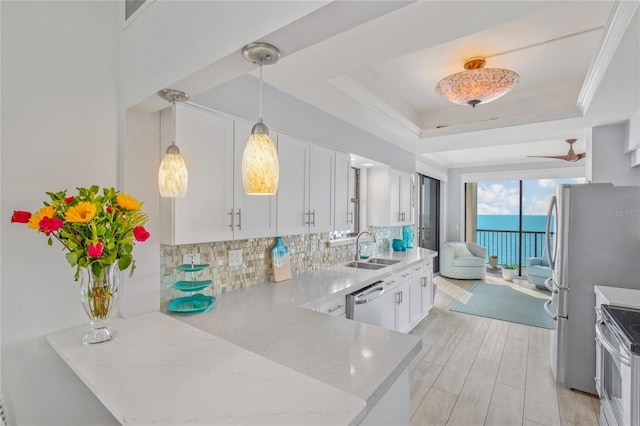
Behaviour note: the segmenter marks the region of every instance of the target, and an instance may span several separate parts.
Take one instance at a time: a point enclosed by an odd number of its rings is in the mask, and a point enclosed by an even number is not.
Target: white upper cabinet
[[[233,205],[233,121],[228,119],[216,116],[205,110],[189,105],[176,104],[175,127],[172,107],[161,112],[161,156],[171,143],[174,133],[176,142],[186,162],[189,176],[188,190],[185,198],[161,198],[161,243],[175,245],[233,239],[229,213]]]
[[[327,148],[304,141],[286,134],[278,134],[278,151],[280,166],[280,181],[277,196],[277,235],[292,235],[313,232],[324,232],[333,231],[334,227],[333,193],[335,152]]]
[[[334,191],[335,195],[335,231],[353,231],[353,206],[351,199],[354,195],[352,189],[353,183],[351,179],[352,174],[351,169],[351,158],[349,154],[339,152],[335,152],[335,187]]]
[[[415,189],[414,178],[412,174],[385,167],[368,168],[367,177],[367,224],[371,226],[397,226],[414,224],[415,208],[414,193]]]
[[[308,205],[309,169],[309,144],[285,134],[278,134],[278,154],[280,167],[279,178],[279,185],[277,193],[277,235],[291,235],[307,233],[310,221]]]
[[[244,190],[242,178],[242,158],[245,146],[251,132],[252,124],[237,120],[235,124],[235,148],[234,171],[234,196],[233,217],[234,239],[276,237],[276,195],[247,195]],[[272,134],[272,140],[276,143],[276,137]],[[282,176],[279,181],[282,182]]]
[[[309,228],[309,232],[329,232],[334,230],[334,181],[335,151],[315,144],[311,144],[309,160],[309,209],[311,213],[311,223]]]

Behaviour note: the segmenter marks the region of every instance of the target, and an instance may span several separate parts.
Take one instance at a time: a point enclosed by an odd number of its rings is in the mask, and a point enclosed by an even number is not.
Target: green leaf
[[[51,237],[49,237],[47,242],[49,246],[53,246],[52,245],[53,242]]]
[[[133,246],[131,243],[124,243],[126,244],[122,244],[121,249],[122,253],[125,254],[129,254],[132,252]]]
[[[94,276],[99,277],[101,274],[104,268],[104,266],[99,262],[95,262],[91,264],[91,269]]]
[[[66,258],[69,263],[73,268],[74,265],[75,267],[78,262],[78,256],[77,252],[70,252],[66,254]]]
[[[127,254],[128,255],[124,255],[119,259],[118,266],[120,270],[124,270],[128,268],[131,264],[132,262],[132,256]]]

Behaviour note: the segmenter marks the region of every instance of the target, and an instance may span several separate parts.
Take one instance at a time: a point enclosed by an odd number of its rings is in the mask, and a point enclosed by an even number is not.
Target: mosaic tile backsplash
[[[273,280],[271,261],[271,249],[275,243],[275,238],[258,238],[253,239],[181,245],[161,245],[161,309],[166,310],[167,305],[173,298],[185,296],[186,294],[172,288],[172,284],[180,280],[191,279],[174,268],[183,263],[183,254],[200,253],[200,263],[210,264],[209,268],[195,274],[195,279],[201,280],[212,279],[214,283],[212,287],[202,291],[203,294],[215,295],[264,282]],[[282,236],[283,242],[289,247],[293,274],[311,271],[350,261],[355,255],[355,243],[333,247],[328,246],[332,233],[319,233],[288,236]],[[401,227],[384,228],[379,226],[368,229],[376,235],[377,242],[372,248],[374,252],[378,252],[390,250],[391,240],[401,235]],[[229,266],[229,250],[242,250],[242,266]]]

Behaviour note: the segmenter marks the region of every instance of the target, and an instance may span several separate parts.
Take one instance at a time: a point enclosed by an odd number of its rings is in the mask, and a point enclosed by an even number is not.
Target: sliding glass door
[[[487,247],[487,256],[494,255],[498,256],[498,264],[518,264],[521,272],[529,257],[542,257],[544,249],[544,237],[547,208],[557,185],[565,183],[583,183],[585,178],[561,178],[559,179],[547,179],[479,182],[466,184],[467,195],[466,200],[466,240]]]
[[[419,246],[428,249],[438,252],[439,248],[439,232],[440,222],[439,218],[440,206],[440,181],[423,175],[419,175],[420,206],[418,227],[419,235]],[[433,265],[434,269],[434,273],[439,271],[438,257],[435,257]]]

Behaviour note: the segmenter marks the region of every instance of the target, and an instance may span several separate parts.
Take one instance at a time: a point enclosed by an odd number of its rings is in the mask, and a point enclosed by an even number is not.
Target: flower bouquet
[[[77,188],[77,195],[67,196],[67,190],[54,193],[47,191],[50,201],[44,201],[44,207],[34,214],[26,211],[14,211],[11,221],[26,224],[28,228],[38,231],[48,237],[48,244],[52,246],[54,238],[61,243],[66,254],[66,258],[70,265],[75,268],[75,281],[82,277],[81,291],[83,306],[91,320],[92,330],[83,340],[84,343],[98,343],[112,338],[112,331],[108,325],[108,320],[117,303],[118,280],[118,272],[130,268],[132,274],[136,266],[132,253],[134,242],[142,242],[148,239],[150,235],[143,226],[149,216],[141,210],[142,204],[133,197],[110,188],[103,188],[101,196],[97,185],[89,188]]]

